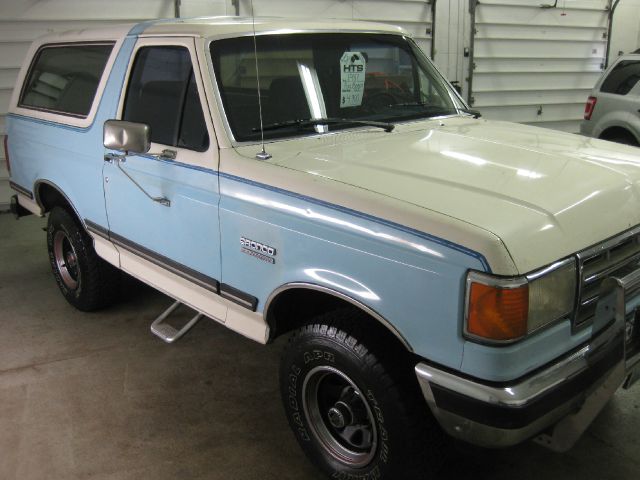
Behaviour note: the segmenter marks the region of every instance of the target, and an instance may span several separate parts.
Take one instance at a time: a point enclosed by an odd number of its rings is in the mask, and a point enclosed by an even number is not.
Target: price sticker
[[[361,52],[345,52],[340,59],[341,85],[341,92],[340,107],[343,108],[357,106],[361,106],[363,96],[366,72],[366,62],[365,58]]]

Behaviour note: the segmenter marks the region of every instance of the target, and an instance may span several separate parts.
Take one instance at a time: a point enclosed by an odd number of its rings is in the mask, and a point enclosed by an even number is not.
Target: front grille
[[[633,229],[578,254],[580,278],[580,284],[578,304],[574,320],[574,327],[585,325],[593,319],[595,312],[601,284],[606,278],[611,276],[622,277],[639,267],[640,260],[640,228]]]

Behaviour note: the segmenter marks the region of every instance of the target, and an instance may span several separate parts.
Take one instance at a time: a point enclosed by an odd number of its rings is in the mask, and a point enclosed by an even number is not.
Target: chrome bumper
[[[514,445],[535,437],[536,441],[556,451],[565,451],[571,448],[619,387],[628,388],[640,378],[640,326],[633,320],[640,305],[640,268],[623,278],[609,278],[603,283],[593,326],[593,335],[589,343],[567,356],[521,380],[506,384],[484,383],[420,362],[415,368],[419,383],[430,409],[445,431],[454,437],[483,447],[504,447]]]

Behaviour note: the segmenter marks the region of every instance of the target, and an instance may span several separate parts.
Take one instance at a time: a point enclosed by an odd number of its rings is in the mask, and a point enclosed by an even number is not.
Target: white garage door
[[[588,94],[601,74],[606,54],[609,0],[558,0],[554,9],[554,0],[483,0],[476,5],[476,12],[472,82],[470,100],[488,118],[527,123],[573,132],[578,132]]]

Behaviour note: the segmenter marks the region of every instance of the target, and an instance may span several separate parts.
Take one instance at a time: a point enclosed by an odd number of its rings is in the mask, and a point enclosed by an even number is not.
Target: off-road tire
[[[411,358],[390,346],[389,339],[380,338],[366,327],[372,320],[365,315],[353,310],[339,310],[322,315],[293,333],[284,351],[280,369],[280,388],[286,416],[300,446],[313,463],[334,479],[416,480],[430,477],[439,471],[443,460],[445,436],[431,415],[418,387]],[[335,424],[342,425],[345,419],[359,418],[357,424],[367,424],[362,413],[368,410],[372,412],[371,431],[376,431],[375,435],[358,435],[356,439],[376,437],[375,445],[356,450],[354,455],[341,456],[354,445],[340,437],[346,429],[336,428]],[[333,403],[331,394],[338,390],[356,400],[352,407],[344,410],[342,396],[336,404],[344,414],[325,408]],[[357,389],[355,396],[349,392],[349,380]],[[341,380],[347,386],[341,391]]]
[[[50,211],[47,228],[47,243],[50,262],[54,277],[62,294],[69,303],[81,311],[94,311],[110,305],[117,299],[119,291],[120,272],[114,267],[99,257],[94,250],[93,241],[75,216],[63,207],[57,206]]]

